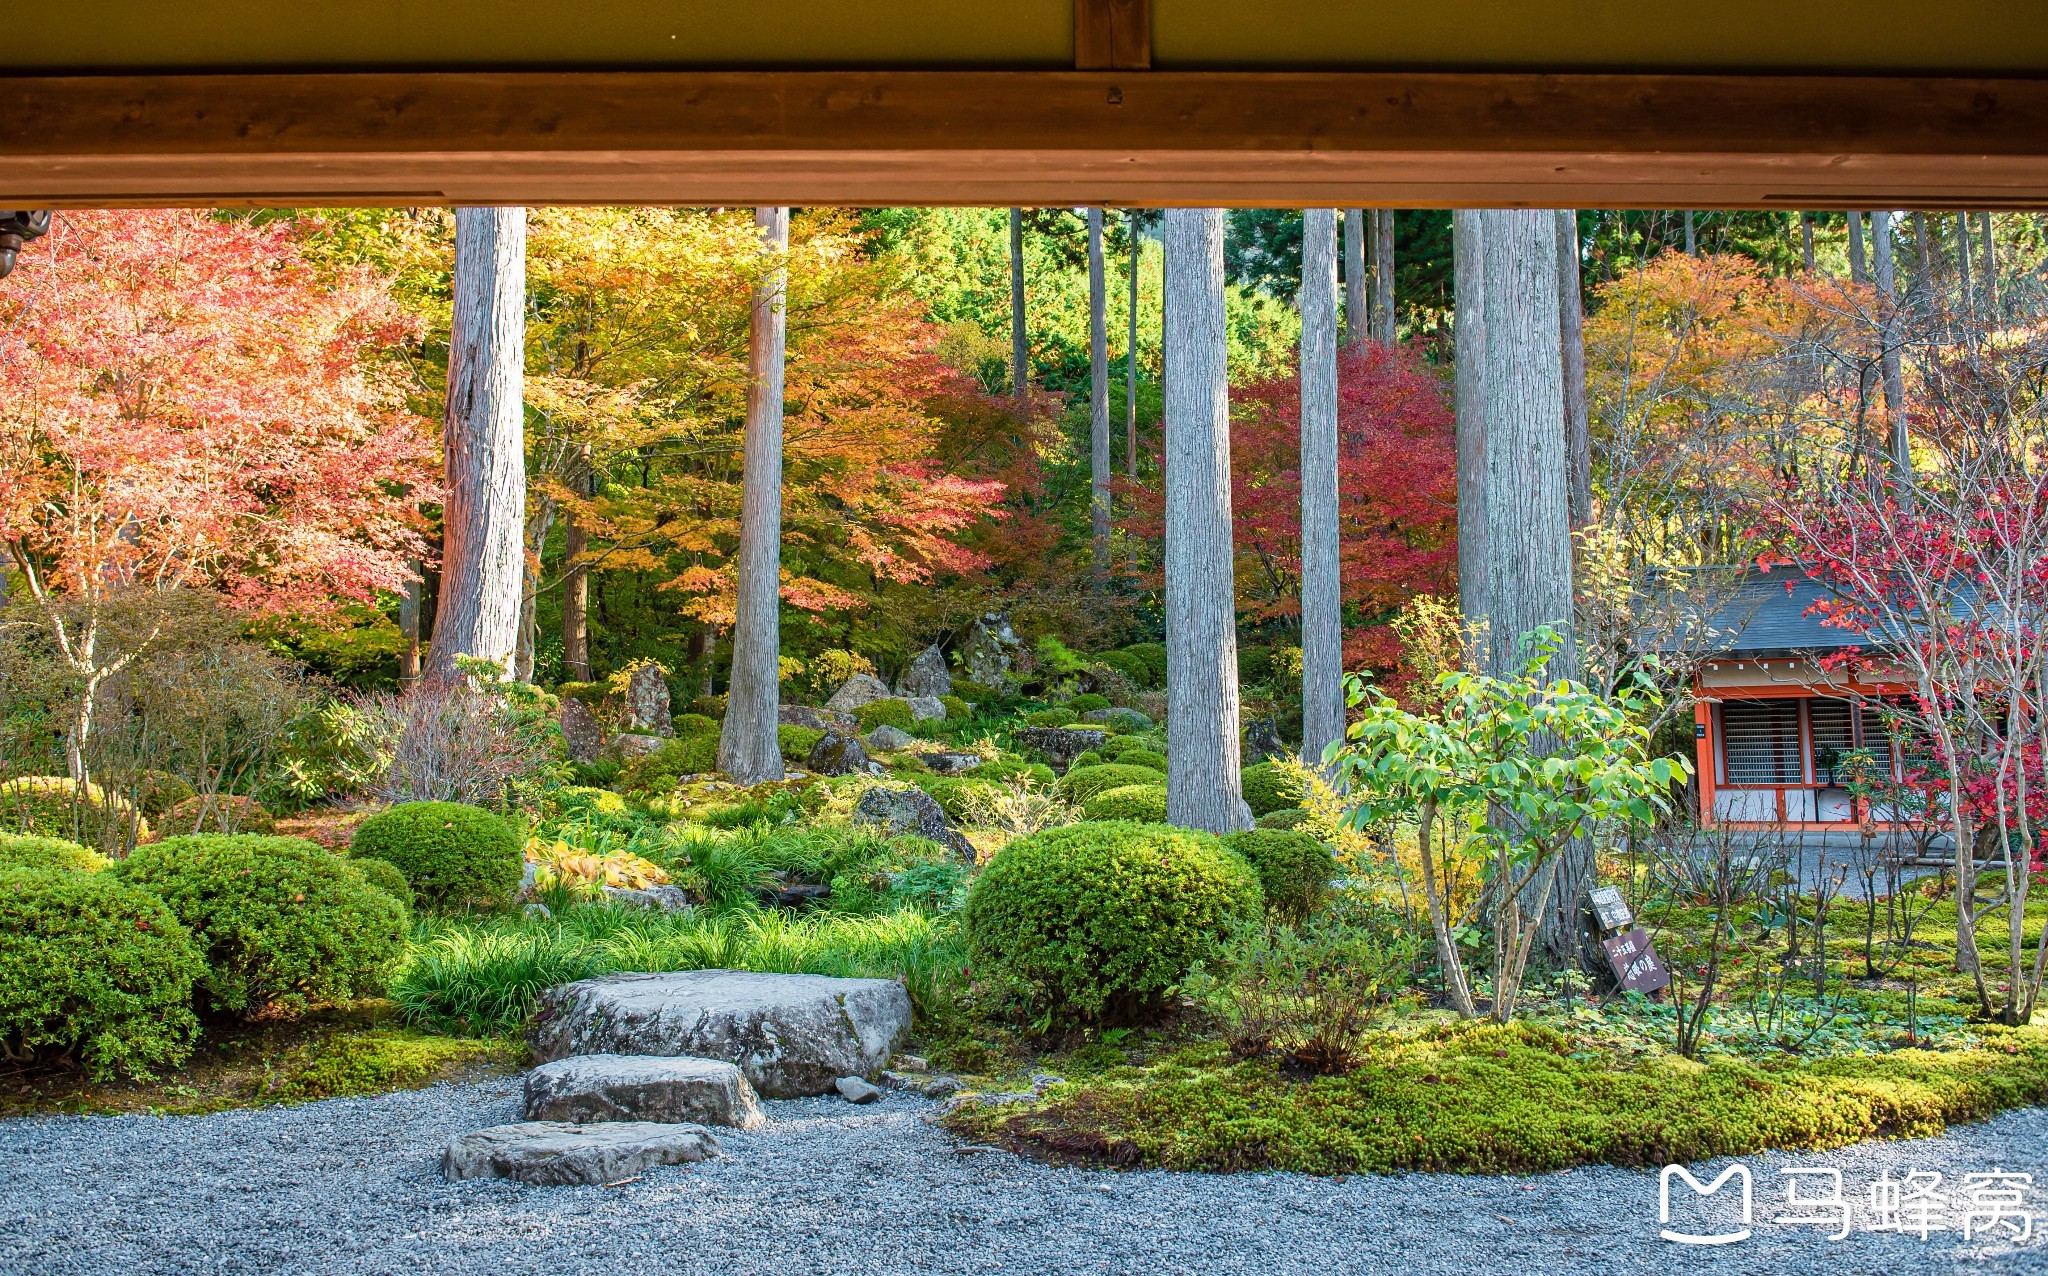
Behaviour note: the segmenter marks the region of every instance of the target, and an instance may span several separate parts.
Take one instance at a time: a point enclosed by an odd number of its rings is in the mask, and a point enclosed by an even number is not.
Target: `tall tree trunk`
[[[532,683],[537,655],[538,630],[537,623],[537,603],[541,580],[542,557],[553,520],[553,502],[544,498],[539,509],[530,509],[529,543],[525,554],[514,675],[518,682]]]
[[[1338,505],[1337,234],[1335,210],[1311,209],[1304,211],[1300,312],[1302,325],[1300,375],[1301,570],[1303,757],[1310,766],[1320,766],[1326,748],[1342,738],[1344,727],[1339,509]]]
[[[1981,290],[1984,298],[1986,315],[1996,320],[2000,305],[1996,256],[1993,229],[1993,214],[1987,210],[1981,214],[1981,243],[1982,255]]]
[[[1020,402],[1028,397],[1030,380],[1028,335],[1026,325],[1026,298],[1024,266],[1022,209],[1011,208],[1009,214],[1012,361],[1012,394]]]
[[[1555,215],[1557,238],[1558,287],[1566,447],[1569,477],[1568,506],[1571,527],[1582,528],[1591,518],[1591,487],[1590,424],[1585,362],[1580,244],[1576,210],[1557,210]]]
[[[1852,282],[1861,284],[1869,282],[1869,272],[1866,262],[1861,211],[1851,211],[1847,213],[1849,269]]]
[[[1372,212],[1373,245],[1372,250],[1372,339],[1381,345],[1392,346],[1396,339],[1394,210],[1375,208]]]
[[[1577,677],[1577,659],[1571,635],[1574,613],[1557,296],[1559,239],[1553,214],[1535,209],[1482,212],[1486,337],[1488,588],[1488,667],[1497,674],[1509,674],[1521,663],[1520,636],[1545,624],[1566,633],[1566,644],[1547,665],[1551,678]],[[1562,850],[1553,890],[1531,891],[1522,906],[1538,914],[1538,943],[1553,960],[1565,961],[1579,950],[1581,891],[1592,881],[1592,847],[1585,840]]]
[[[1917,211],[1911,214],[1917,255],[1916,276],[1913,286],[1923,300],[1932,296],[1933,262],[1925,215]]]
[[[1089,276],[1089,304],[1091,351],[1091,523],[1094,578],[1098,589],[1105,583],[1110,560],[1110,503],[1109,362],[1106,313],[1107,285],[1103,238],[1104,212],[1098,207],[1087,211]]]
[[[1975,311],[1971,274],[1971,236],[1966,213],[1957,212],[1954,216],[1954,226],[1956,242],[1955,258],[1957,271],[1959,308],[1967,314]]]
[[[1882,379],[1890,428],[1889,443],[1893,466],[1901,478],[1910,476],[1910,451],[1900,349],[1899,314],[1892,236],[1891,214],[1886,211],[1874,211],[1871,216],[1875,283],[1878,296],[1878,333],[1881,345]]]
[[[1802,241],[1803,264],[1806,273],[1810,275],[1816,272],[1816,263],[1813,234],[1814,215],[1810,212],[1801,212],[1799,216]]]
[[[588,640],[589,566],[581,560],[588,551],[588,530],[573,512],[565,521],[564,570],[561,607],[564,676],[569,681],[588,682],[591,676]],[[571,480],[572,490],[587,500],[593,493],[592,453],[589,444],[580,447]]]
[[[415,578],[407,580],[400,602],[398,624],[403,644],[398,655],[400,690],[411,688],[418,680],[421,662],[421,607],[423,584],[419,576],[422,567],[416,562],[410,565]]]
[[[1126,365],[1126,476],[1132,479],[1137,478],[1138,456],[1137,405],[1139,326],[1139,275],[1141,259],[1138,217],[1136,210],[1129,212],[1128,338]]]
[[[1348,345],[1369,339],[1370,329],[1367,277],[1368,209],[1345,209],[1343,216],[1343,261],[1342,274],[1344,293],[1341,340]]]
[[[439,678],[454,674],[457,655],[495,661],[509,676],[517,645],[524,566],[523,340],[526,215],[524,208],[459,208],[457,214],[447,401],[444,425],[447,496],[444,505],[444,554],[434,632],[426,672]]]
[[[775,258],[773,266],[754,286],[751,311],[742,500],[731,676],[718,756],[719,768],[742,786],[784,779],[778,739],[780,542],[781,530],[784,372],[786,329],[785,299],[789,209],[756,208],[755,218],[766,252]]]
[[[1699,256],[1695,224],[1694,210],[1687,209],[1683,213],[1684,250],[1687,256],[1695,257]]]
[[[1460,609],[1468,624],[1477,624],[1486,618],[1488,573],[1486,480],[1487,444],[1485,384],[1486,338],[1482,218],[1478,211],[1462,210],[1453,212],[1454,288],[1454,328],[1456,488]]]
[[[1239,699],[1236,660],[1224,257],[1225,213],[1219,209],[1169,209],[1165,214],[1165,586],[1168,663],[1168,820],[1179,826],[1223,833],[1251,827],[1252,820],[1241,791]]]

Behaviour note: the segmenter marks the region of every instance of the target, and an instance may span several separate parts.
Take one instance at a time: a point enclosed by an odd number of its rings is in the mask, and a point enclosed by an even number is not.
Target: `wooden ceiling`
[[[788,0],[754,6],[698,0],[349,0],[93,0],[15,12],[0,47],[0,205],[652,202],[701,204],[828,203],[1758,207],[2048,207],[2048,6],[1981,0],[1726,0],[1709,10],[1657,0],[1321,0]]]

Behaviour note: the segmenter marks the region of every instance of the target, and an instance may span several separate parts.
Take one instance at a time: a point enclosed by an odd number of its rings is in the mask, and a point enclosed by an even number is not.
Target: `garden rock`
[[[645,664],[635,669],[630,677],[620,720],[620,732],[665,737],[673,736],[670,707],[670,693],[662,670],[657,665]]]
[[[868,734],[864,742],[868,748],[882,752],[896,752],[908,747],[916,740],[909,733],[890,724],[883,724]]]
[[[1128,733],[1136,733],[1151,730],[1155,724],[1149,716],[1137,710],[1125,707],[1117,706],[1085,711],[1081,716],[1081,721],[1105,724]]]
[[[1034,727],[1017,732],[1014,738],[1019,745],[1044,755],[1051,763],[1054,770],[1063,773],[1073,760],[1083,752],[1100,749],[1107,739],[1107,735],[1103,730],[1063,727]]]
[[[552,1121],[532,1121],[493,1127],[458,1137],[445,1150],[441,1170],[448,1181],[494,1176],[532,1185],[602,1185],[634,1176],[651,1167],[701,1161],[722,1154],[717,1140],[701,1125],[627,1121],[583,1125]]]
[[[622,732],[613,736],[602,751],[602,756],[612,757],[624,761],[656,753],[663,747],[664,741],[661,737],[647,734]]]
[[[938,644],[934,643],[922,651],[898,679],[897,694],[909,699],[928,698],[935,699],[952,693],[952,683],[945,656]]]
[[[850,713],[874,701],[891,698],[891,693],[884,682],[870,674],[853,674],[828,700],[824,708],[842,713]]]
[[[876,769],[856,736],[833,732],[825,735],[813,747],[806,760],[807,769],[820,775],[831,776],[866,773]]]
[[[528,1042],[541,1061],[598,1053],[698,1057],[735,1063],[760,1095],[774,1099],[829,1093],[838,1079],[880,1070],[911,1026],[911,1004],[905,988],[892,980],[706,970],[687,972],[614,974],[558,986],[543,993]]]
[[[844,1077],[837,1080],[835,1087],[842,1097],[854,1104],[869,1104],[878,1100],[884,1095],[881,1089],[859,1077]]]
[[[577,762],[592,762],[599,757],[605,742],[604,731],[595,714],[588,705],[578,699],[566,698],[561,703],[559,715],[560,726],[567,745],[569,757]]]
[[[1041,1095],[1053,1086],[1065,1084],[1066,1079],[1061,1076],[1047,1072],[1034,1072],[1030,1078],[1032,1093]]]
[[[945,706],[935,697],[916,696],[908,698],[906,702],[909,706],[914,720],[920,721],[943,720],[946,716]]]
[[[852,730],[857,724],[853,715],[804,705],[779,705],[778,710],[778,725],[793,725],[813,730],[845,732]]]
[[[880,827],[890,836],[913,834],[944,845],[971,864],[976,859],[974,848],[955,828],[944,810],[934,798],[920,790],[874,788],[862,794],[853,811],[853,823]]]
[[[984,687],[1001,688],[1018,657],[1022,654],[1023,646],[1006,619],[998,613],[987,613],[972,626],[961,652],[962,664],[971,680]]]
[[[922,1088],[922,1094],[928,1098],[942,1100],[951,1098],[964,1092],[967,1088],[963,1082],[952,1076],[939,1076],[926,1083]]]
[[[938,752],[917,755],[930,771],[938,775],[947,776],[963,774],[982,765],[984,760],[979,754],[954,752]]]
[[[692,906],[692,901],[684,888],[674,885],[659,885],[640,889],[605,886],[602,894],[607,901],[630,906],[657,909],[666,912],[682,911]]]
[[[1253,764],[1271,758],[1283,756],[1286,752],[1286,747],[1278,732],[1277,725],[1270,720],[1260,719],[1251,722],[1245,727],[1243,756],[1246,764]]]
[[[568,1057],[541,1065],[526,1075],[524,1086],[524,1116],[530,1121],[691,1123],[749,1128],[764,1121],[755,1092],[737,1066],[729,1062],[698,1058],[602,1054]]]

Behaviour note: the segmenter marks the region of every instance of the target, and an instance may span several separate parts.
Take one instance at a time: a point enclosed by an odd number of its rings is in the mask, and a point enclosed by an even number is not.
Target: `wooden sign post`
[[[1671,985],[1670,974],[1657,955],[1649,936],[1639,927],[1635,927],[1633,915],[1619,889],[1611,886],[1596,888],[1588,892],[1588,902],[1602,935],[1602,945],[1619,984],[1627,990],[1651,993]]]

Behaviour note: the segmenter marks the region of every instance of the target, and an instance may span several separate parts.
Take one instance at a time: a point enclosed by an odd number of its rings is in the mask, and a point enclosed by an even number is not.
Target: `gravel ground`
[[[864,1108],[833,1099],[769,1103],[770,1124],[753,1133],[721,1133],[727,1156],[701,1165],[655,1169],[639,1181],[611,1188],[525,1188],[494,1180],[444,1184],[435,1166],[440,1148],[455,1133],[517,1119],[516,1082],[502,1080],[368,1098],[185,1118],[109,1117],[0,1121],[0,1271],[48,1276],[90,1273],[549,1273],[1087,1273],[1504,1273],[1555,1276],[1565,1273],[2048,1272],[2048,1238],[2025,1243],[1865,1233],[1830,1242],[1823,1227],[1781,1225],[1784,1165],[1838,1167],[1853,1203],[1881,1171],[1941,1170],[1952,1188],[1963,1173],[2001,1168],[2035,1175],[2028,1201],[2048,1227],[2048,1109],[2018,1110],[1930,1141],[1868,1144],[1833,1154],[1754,1157],[1755,1236],[1714,1250],[1659,1240],[1657,1175],[1603,1168],[1524,1178],[1412,1175],[1331,1180],[1280,1174],[1227,1176],[1053,1169],[998,1152],[965,1150],[921,1119],[933,1105],[901,1094]],[[1697,1225],[1735,1189],[1705,1203],[1676,1184],[1673,1227]]]

